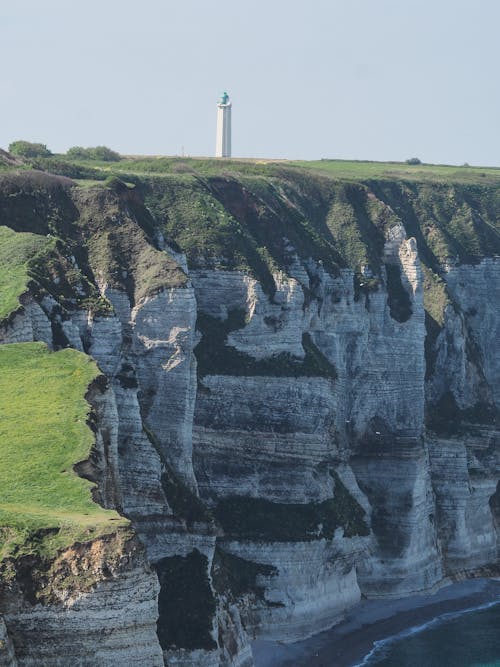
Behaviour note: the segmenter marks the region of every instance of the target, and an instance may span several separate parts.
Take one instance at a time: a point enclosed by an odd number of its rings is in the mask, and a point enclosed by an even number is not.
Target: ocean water
[[[420,626],[408,629],[392,637],[376,642],[373,649],[359,665],[383,667],[500,667],[500,600],[477,608],[446,614]]]

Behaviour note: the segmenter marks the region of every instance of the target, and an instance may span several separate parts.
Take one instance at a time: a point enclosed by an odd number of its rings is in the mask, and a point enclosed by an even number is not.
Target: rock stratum
[[[38,341],[55,351],[70,347],[94,359],[101,374],[86,393],[93,444],[88,459],[77,464],[75,471],[93,484],[93,501],[129,519],[127,530],[82,538],[42,557],[35,548],[9,552],[0,571],[0,666],[131,665],[251,667],[251,640],[258,637],[295,641],[334,625],[363,598],[399,597],[433,590],[451,580],[498,573],[500,516],[500,182],[464,183],[391,179],[345,182],[281,165],[274,172],[188,173],[129,176],[128,181],[82,187],[70,179],[33,170],[0,174],[0,242],[22,245],[0,284],[5,293],[0,330],[1,344],[21,346]]]

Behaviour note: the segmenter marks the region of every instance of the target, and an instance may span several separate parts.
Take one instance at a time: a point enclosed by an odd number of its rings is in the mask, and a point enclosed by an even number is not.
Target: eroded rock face
[[[256,636],[293,641],[334,625],[363,597],[396,597],[432,590],[450,578],[498,568],[500,447],[498,426],[500,261],[496,258],[441,267],[447,298],[441,323],[425,354],[426,325],[422,269],[416,241],[404,229],[410,224],[370,193],[370,205],[379,206],[385,222],[375,239],[380,247],[380,269],[341,266],[335,271],[283,238],[287,267],[273,274],[274,287],[244,270],[210,265],[193,268],[179,252],[174,258],[188,275],[183,285],[155,282],[155,288],[137,293],[135,267],[131,260],[111,282],[95,269],[95,288],[110,305],[105,312],[83,307],[62,308],[54,295],[26,292],[18,312],[0,326],[0,343],[42,340],[55,349],[66,344],[92,355],[106,378],[88,391],[96,444],[90,461],[82,464],[80,473],[96,481],[95,498],[106,507],[116,508],[129,517],[145,549],[84,591],[62,594],[45,605],[29,605],[18,590],[12,591],[0,630],[6,665],[68,665],[67,655],[52,648],[75,635],[74,665],[165,664],[181,667],[251,667],[250,640]],[[143,251],[149,261],[169,248],[158,228]],[[176,581],[199,582],[199,598],[194,589],[175,605]],[[289,196],[281,201],[290,215],[307,215]],[[233,213],[259,208],[247,193]],[[185,632],[194,617],[203,632]],[[122,262],[121,245],[111,253]]]
[[[304,542],[257,543],[246,540],[240,542],[224,541],[223,548],[230,554],[275,568],[276,573],[266,577],[261,575],[258,582],[265,589],[264,602],[247,611],[244,615],[244,623],[248,632],[264,638],[289,641],[325,630],[341,620],[347,610],[359,602],[361,594],[356,575],[355,564],[360,556],[367,550],[363,539],[344,539],[340,530],[331,541],[319,540]],[[311,623],[311,616],[314,617],[315,627]]]
[[[134,359],[141,395],[141,408],[145,426],[152,431],[164,458],[182,481],[196,492],[196,482],[192,467],[192,431],[193,415],[196,392],[196,365],[192,351],[195,344],[196,304],[192,287],[180,289],[170,289],[145,299],[135,306],[131,314],[131,319],[134,335],[133,341]]]
[[[99,540],[67,550],[59,556],[51,575],[50,592],[45,588],[43,603],[35,603],[30,594],[37,583],[33,579],[27,589],[19,578],[8,590],[3,589],[0,610],[9,633],[5,639],[8,653],[14,651],[16,657],[0,664],[25,666],[46,665],[50,667],[72,664],[82,666],[128,664],[133,665],[146,664],[159,667],[164,664],[156,635],[157,601],[159,587],[157,578],[145,560],[143,548],[131,542],[103,549],[103,540]],[[72,584],[68,585],[72,574]]]

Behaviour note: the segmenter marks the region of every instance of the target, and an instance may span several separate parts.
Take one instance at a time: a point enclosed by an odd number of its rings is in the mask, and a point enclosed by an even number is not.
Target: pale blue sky
[[[0,50],[2,103],[0,109],[0,147],[20,138],[46,143],[54,151],[65,151],[69,146],[105,144],[121,152],[136,154],[174,154],[213,155],[215,144],[216,101],[222,90],[227,89],[233,101],[233,154],[240,157],[389,159],[400,160],[415,156],[430,162],[500,165],[500,119],[499,62],[500,0],[226,0],[0,0]]]

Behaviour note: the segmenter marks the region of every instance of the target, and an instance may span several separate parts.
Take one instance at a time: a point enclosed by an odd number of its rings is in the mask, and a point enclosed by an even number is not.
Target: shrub
[[[9,152],[15,155],[27,158],[48,157],[52,155],[52,154],[45,144],[28,142],[23,140],[18,140],[13,142],[9,146]]]
[[[413,157],[408,159],[404,162],[409,165],[418,165],[422,164],[421,160],[420,159],[416,157]]]
[[[120,161],[121,158],[119,154],[106,146],[99,146],[86,148],[79,146],[75,146],[68,149],[66,155],[71,158],[76,159],[93,160],[97,160],[109,162],[113,162]]]
[[[90,155],[89,153],[90,149],[79,146],[76,146],[69,148],[66,154],[69,157],[76,159],[90,159]]]
[[[119,154],[111,149],[105,146],[99,146],[90,149],[92,153],[92,158],[98,160],[114,162],[121,159]]]

